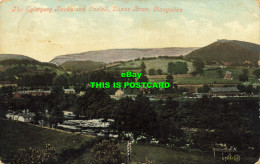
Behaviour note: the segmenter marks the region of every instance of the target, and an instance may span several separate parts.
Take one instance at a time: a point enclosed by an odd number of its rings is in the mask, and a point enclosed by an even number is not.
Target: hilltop
[[[13,59],[21,59],[32,60],[36,60],[34,59],[23,55],[11,54],[0,54],[0,61],[4,60]]]
[[[7,59],[9,60],[4,60],[0,61],[0,84],[1,82],[8,83],[16,83],[20,82],[22,85],[21,81],[22,79],[24,85],[31,85],[33,84],[28,82],[33,79],[38,81],[42,83],[45,80],[50,77],[54,78],[57,74],[58,75],[64,74],[64,70],[63,70],[55,65],[56,64],[40,62],[36,60],[20,59]],[[49,80],[44,82],[51,82],[50,78]],[[43,76],[47,78],[43,80]]]
[[[228,41],[239,46],[247,49],[258,54],[260,54],[260,45],[252,43],[242,41],[230,40],[232,41]]]
[[[220,40],[202,48],[195,50],[184,57],[189,60],[198,58],[203,60],[206,61],[227,62],[243,62],[247,61],[254,62],[258,60],[258,55],[260,52],[260,45],[255,44],[246,42],[236,41]]]
[[[138,58],[147,57],[168,56],[179,56],[183,55],[183,56],[197,49],[197,48],[192,47],[182,48],[174,47],[172,48],[163,48],[143,49],[113,49],[109,50],[93,51],[86,52],[66,55],[58,56],[51,60],[50,63],[54,63],[55,64],[60,65],[66,62],[77,61],[83,61],[92,60],[90,61],[109,63],[119,61],[126,61],[133,60]]]

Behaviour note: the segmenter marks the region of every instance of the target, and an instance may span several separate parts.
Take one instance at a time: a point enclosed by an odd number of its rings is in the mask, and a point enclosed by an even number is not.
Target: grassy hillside
[[[4,60],[13,59],[24,59],[31,60],[35,60],[35,59],[22,55],[8,54],[0,54],[0,61]]]
[[[234,43],[230,42],[216,42],[207,46],[196,50],[188,54],[188,55],[184,57],[189,60],[198,58],[204,60],[204,61],[231,62],[242,62],[247,61],[256,62],[258,59],[258,53],[240,46]]]
[[[252,43],[240,41],[232,40],[230,42],[235,44],[241,47],[245,48],[258,54],[260,54],[260,45]]]
[[[12,159],[12,157],[18,149],[23,148],[35,147],[44,148],[46,144],[51,144],[56,150],[58,154],[62,154],[65,150],[74,149],[78,149],[85,143],[89,141],[94,138],[92,136],[80,135],[72,134],[72,133],[55,130],[44,128],[38,127],[33,125],[29,125],[24,123],[11,121],[7,120],[0,120],[0,127],[1,131],[0,138],[0,159]]]
[[[185,62],[185,61],[177,59],[171,58],[153,58],[155,59],[138,60],[125,62],[121,64],[114,67],[112,67],[106,70],[116,70],[122,72],[129,70],[130,71],[136,72],[140,72],[141,70],[140,68],[142,60],[145,63],[146,67],[145,71],[148,73],[148,70],[151,69],[156,69],[154,70],[161,69],[163,72],[163,74],[168,74],[167,70],[169,61],[170,62],[176,62],[180,61]],[[189,71],[187,72],[191,72],[195,70],[194,69],[191,62],[187,62]]]
[[[70,62],[67,62],[61,65],[61,67],[68,71],[78,71],[85,72],[94,71],[98,69],[104,68],[104,67],[106,64],[102,62],[85,61],[74,61]]]
[[[15,68],[16,66],[18,70],[19,68],[17,67],[23,67],[25,68],[27,73],[39,73],[43,71],[47,71],[56,72],[57,74],[61,74],[65,72],[64,71],[60,69],[54,64],[50,63],[40,62],[36,60],[20,59],[7,59],[9,60],[4,60],[0,61],[0,72],[4,72],[8,70],[9,68],[9,70]]]

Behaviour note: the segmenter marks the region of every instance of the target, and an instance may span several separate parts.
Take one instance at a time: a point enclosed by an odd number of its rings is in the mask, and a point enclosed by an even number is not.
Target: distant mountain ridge
[[[89,60],[91,61],[109,63],[119,61],[124,61],[133,60],[138,58],[147,57],[168,56],[178,56],[183,55],[183,56],[193,51],[194,50],[198,49],[197,47],[177,48],[178,47],[174,48],[175,47],[171,48],[162,48],[142,49],[114,49],[108,50],[94,51],[90,51],[81,53],[58,56],[57,56],[49,62],[59,65],[60,65],[66,62],[77,61],[85,61]]]
[[[61,65],[61,67],[65,68],[68,71],[77,71],[75,70],[82,71],[93,71],[99,69],[104,68],[106,64],[102,62],[85,61],[69,61],[71,62],[66,62]]]
[[[203,60],[206,61],[229,62],[244,62],[246,61],[255,62],[259,59],[260,49],[260,45],[259,45],[252,43],[233,40],[220,40],[218,41],[213,43],[209,45],[193,51],[184,57],[189,60],[198,58]]]
[[[23,59],[32,60],[36,60],[27,56],[14,54],[0,54],[0,61],[4,60],[15,59]]]

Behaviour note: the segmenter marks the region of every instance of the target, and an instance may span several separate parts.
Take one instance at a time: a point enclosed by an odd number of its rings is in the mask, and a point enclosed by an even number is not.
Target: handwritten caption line
[[[184,9],[175,7],[165,8],[157,6],[153,7],[152,9],[147,7],[143,7],[137,6],[131,8],[129,7],[124,7],[124,8],[115,5],[116,6],[103,6],[95,7],[97,6],[79,7],[66,7],[58,6],[55,8],[42,8],[30,6],[27,6],[26,8],[15,6],[12,8],[11,12],[17,12],[36,13],[43,13],[62,12],[112,12],[145,12],[149,13],[149,12],[168,13],[182,13]]]

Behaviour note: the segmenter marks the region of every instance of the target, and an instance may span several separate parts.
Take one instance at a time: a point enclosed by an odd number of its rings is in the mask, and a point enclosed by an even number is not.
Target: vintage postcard
[[[223,163],[260,164],[260,21],[260,0],[0,0],[0,163],[23,164],[40,163],[77,164],[192,164],[219,164]]]

